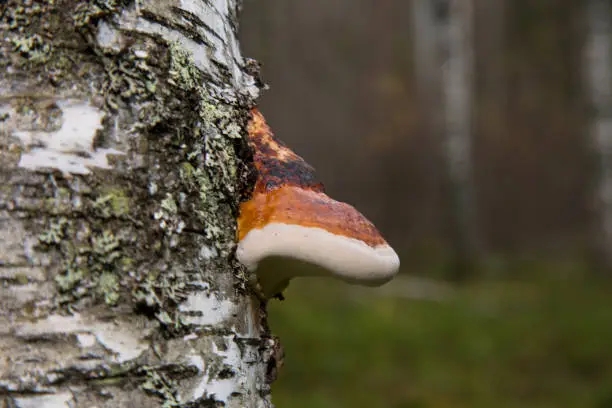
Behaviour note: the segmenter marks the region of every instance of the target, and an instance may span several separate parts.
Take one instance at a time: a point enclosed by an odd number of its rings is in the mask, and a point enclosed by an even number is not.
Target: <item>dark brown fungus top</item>
[[[260,229],[271,223],[279,223],[309,227],[320,228],[334,234],[357,239],[373,247],[386,244],[380,233],[371,222],[353,207],[348,204],[336,201],[324,194],[324,187],[315,177],[313,168],[276,138],[266,123],[264,117],[257,109],[253,109],[251,119],[248,125],[249,144],[253,151],[254,162],[257,172],[257,181],[251,199],[241,204],[240,215],[238,222],[238,239],[242,240],[251,229]]]

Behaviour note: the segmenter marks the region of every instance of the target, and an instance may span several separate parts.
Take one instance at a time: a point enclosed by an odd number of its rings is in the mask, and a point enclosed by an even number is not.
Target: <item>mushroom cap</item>
[[[272,256],[292,258],[317,265],[330,272],[334,276],[346,281],[368,285],[379,285],[391,279],[399,270],[399,258],[372,223],[351,205],[331,199],[325,194],[323,185],[314,177],[314,169],[301,158],[275,138],[260,112],[254,108],[248,128],[249,142],[254,154],[253,158],[257,174],[257,181],[251,198],[241,204],[238,222],[238,245],[236,253],[237,259],[252,271],[256,270],[261,260]],[[293,277],[290,271],[282,276],[266,275],[265,282],[261,282],[263,274],[258,274],[265,294],[272,292],[285,281]]]

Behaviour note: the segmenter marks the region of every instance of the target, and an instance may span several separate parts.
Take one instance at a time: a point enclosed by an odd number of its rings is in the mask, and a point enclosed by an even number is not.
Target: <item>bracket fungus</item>
[[[279,295],[292,277],[310,275],[331,275],[347,282],[373,286],[378,286],[388,281],[397,273],[399,266],[399,257],[369,220],[349,204],[333,200],[325,194],[323,185],[315,179],[313,168],[300,157],[274,137],[263,116],[257,109],[253,109],[248,126],[249,144],[252,150],[257,179],[252,195],[249,200],[241,203],[238,221],[236,258],[250,270],[256,273],[263,296],[268,297]],[[315,271],[302,269],[279,271],[258,270],[259,263],[270,256],[295,259],[320,267]]]

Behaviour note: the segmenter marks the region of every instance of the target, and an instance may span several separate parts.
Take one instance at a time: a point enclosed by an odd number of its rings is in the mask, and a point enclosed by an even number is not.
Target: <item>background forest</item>
[[[402,257],[401,277],[380,289],[363,289],[324,280],[297,280],[290,285],[285,301],[271,305],[270,316],[273,331],[281,337],[287,361],[273,390],[278,408],[327,407],[612,407],[612,148],[612,3],[607,0],[410,0],[245,0],[241,38],[245,54],[262,62],[263,79],[272,87],[261,99],[262,110],[276,134],[315,167],[330,196],[353,204],[375,223]]]

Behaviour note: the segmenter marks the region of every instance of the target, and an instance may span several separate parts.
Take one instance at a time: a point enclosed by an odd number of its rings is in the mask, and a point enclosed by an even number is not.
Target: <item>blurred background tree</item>
[[[612,274],[612,102],[611,2],[607,0],[291,0],[245,0],[241,37],[245,53],[263,62],[263,77],[272,87],[261,99],[262,109],[277,135],[314,166],[331,195],[355,205],[377,225],[402,256],[401,278],[378,290],[367,291],[315,281],[293,282],[284,303],[271,305],[272,327],[284,342],[288,361],[273,394],[279,407],[612,407],[612,295],[609,278]],[[448,283],[460,278],[466,284],[458,286]]]
[[[595,228],[597,253],[602,264],[607,269],[612,269],[612,72],[612,6],[608,0],[590,0],[586,7],[586,20],[587,30],[584,48],[584,63],[586,90],[590,104],[589,108],[590,130],[591,142],[594,149],[594,158],[597,162],[597,167],[595,194],[594,202],[598,211],[598,221],[599,228]]]

